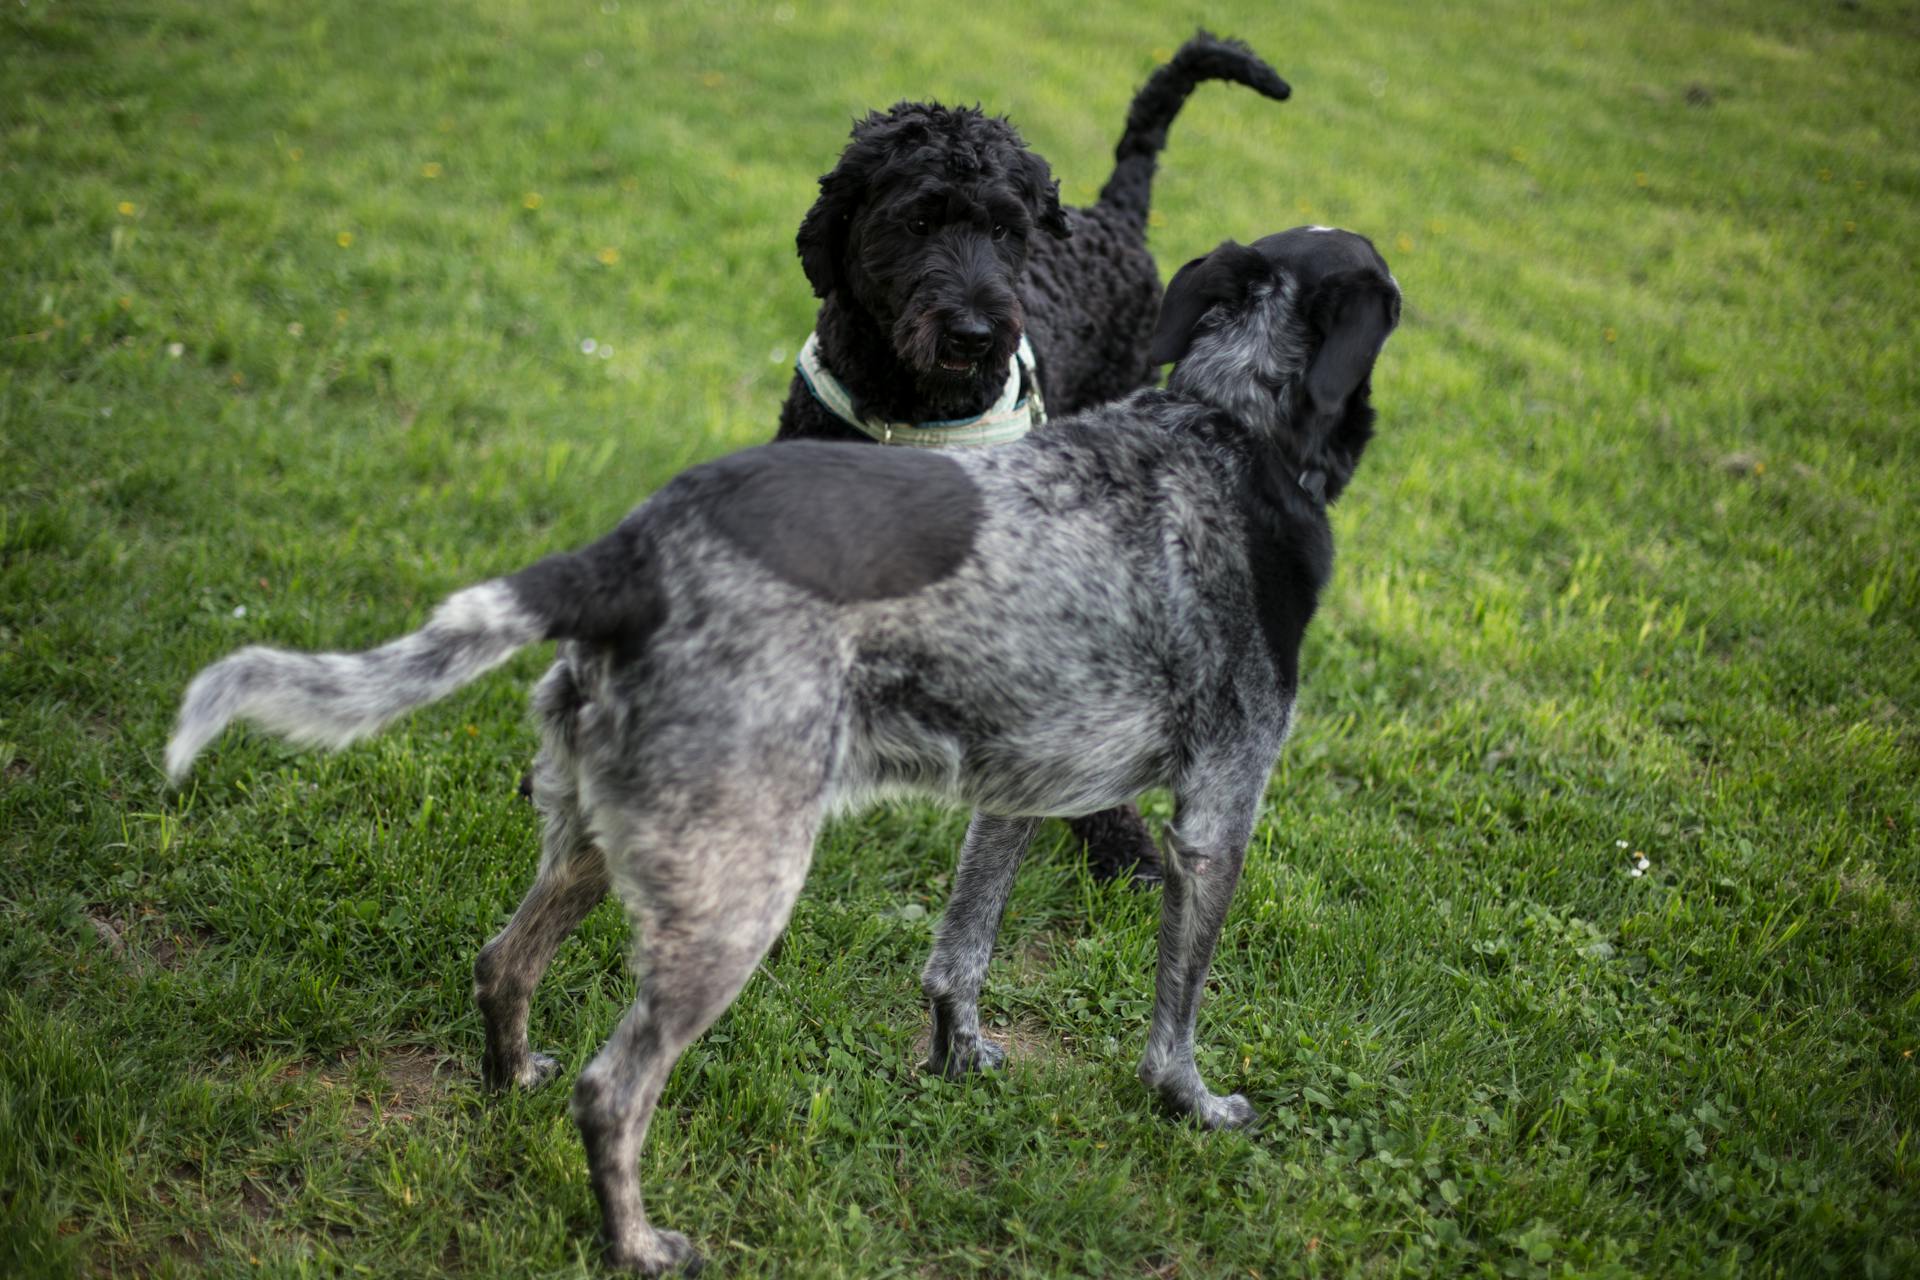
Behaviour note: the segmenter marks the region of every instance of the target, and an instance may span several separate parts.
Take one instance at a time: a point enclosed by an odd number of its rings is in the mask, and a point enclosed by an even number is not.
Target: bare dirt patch
[[[266,1221],[277,1216],[277,1202],[275,1196],[257,1181],[246,1177],[240,1184],[240,1195],[241,1205],[247,1216],[257,1221]]]
[[[418,1048],[402,1048],[346,1061],[318,1072],[318,1083],[327,1090],[349,1090],[353,1094],[345,1123],[349,1132],[360,1136],[379,1124],[409,1124],[436,1104],[465,1072],[458,1060],[442,1052]],[[362,1064],[371,1062],[377,1080],[368,1089]]]
[[[149,907],[137,909],[132,918],[103,907],[91,907],[86,914],[95,935],[114,959],[135,972],[158,970],[176,971],[187,958],[204,947],[211,938],[210,934],[189,932],[171,927],[163,914]]]
[[[1016,1023],[1005,1029],[996,1028],[988,1033],[1006,1045],[1011,1058],[1039,1063],[1052,1063],[1065,1056],[1064,1048],[1055,1032],[1038,1024],[1028,1023]]]
[[[454,1083],[470,1074],[458,1058],[436,1050],[406,1047],[379,1052],[357,1053],[324,1064],[305,1061],[287,1064],[276,1077],[281,1081],[305,1085],[345,1103],[341,1123],[347,1135],[362,1139],[378,1126],[410,1123],[439,1104]]]
[[[1053,945],[1047,937],[1036,936],[1024,939],[1006,954],[1013,980],[1024,984],[1044,978],[1054,967]]]
[[[410,1121],[416,1113],[444,1095],[452,1081],[465,1072],[457,1059],[437,1051],[422,1049],[402,1049],[386,1055],[380,1062],[381,1077],[391,1092],[386,1104],[387,1116]]]
[[[1856,861],[1842,868],[1837,875],[1838,884],[1844,896],[1852,902],[1856,915],[1861,905],[1882,901],[1897,925],[1906,925],[1913,915],[1913,907],[1911,903],[1894,892],[1877,867],[1873,863]]]

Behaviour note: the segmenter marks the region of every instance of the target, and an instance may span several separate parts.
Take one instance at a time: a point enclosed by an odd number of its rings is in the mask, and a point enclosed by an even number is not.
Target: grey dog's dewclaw
[[[893,792],[932,795],[975,810],[923,981],[933,1012],[928,1068],[952,1074],[994,1066],[1001,1054],[979,1031],[978,993],[1009,886],[1038,818],[1104,810],[1152,785],[1173,789],[1155,1002],[1139,1075],[1170,1109],[1211,1128],[1249,1123],[1251,1106],[1208,1089],[1194,1060],[1194,1015],[1267,779],[1290,723],[1302,636],[1333,562],[1326,503],[1342,493],[1372,432],[1368,375],[1400,311],[1398,286],[1368,241],[1347,232],[1300,228],[1245,246],[1229,243],[1184,266],[1169,285],[1153,348],[1179,360],[1165,391],[1143,391],[996,449],[949,454],[820,443],[770,445],[684,472],[597,543],[453,595],[420,631],[364,654],[305,655],[251,648],[207,669],[191,685],[167,762],[177,778],[228,720],[247,719],[294,741],[339,746],[451,691],[541,637],[563,641],[534,699],[543,737],[533,785],[545,822],[539,877],[513,918],[476,960],[475,989],[487,1028],[485,1078],[494,1086],[539,1084],[557,1068],[526,1044],[528,997],[559,943],[610,887],[636,921],[637,999],[572,1094],[612,1263],[652,1274],[697,1258],[685,1236],[652,1227],[641,1204],[636,1163],[662,1084],[681,1051],[726,1008],[787,921],[825,815]]]

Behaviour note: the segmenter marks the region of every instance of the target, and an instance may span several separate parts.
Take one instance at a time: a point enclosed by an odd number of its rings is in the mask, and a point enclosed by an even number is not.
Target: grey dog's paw
[[[515,1081],[516,1086],[529,1091],[537,1090],[553,1079],[560,1071],[560,1063],[550,1055],[531,1051],[527,1065],[519,1074]]]
[[[1197,1123],[1208,1129],[1239,1129],[1251,1125],[1257,1116],[1257,1112],[1243,1095],[1237,1093],[1226,1096],[1207,1095],[1192,1111],[1192,1116]]]
[[[1242,1094],[1215,1095],[1207,1089],[1191,1065],[1169,1068],[1151,1060],[1142,1064],[1138,1077],[1155,1091],[1164,1106],[1173,1113],[1189,1117],[1201,1127],[1212,1130],[1246,1128],[1257,1118],[1257,1112]]]
[[[923,1069],[951,1079],[959,1079],[970,1073],[995,1070],[1005,1061],[1005,1049],[978,1035],[967,1038],[955,1037],[948,1045],[943,1056],[937,1051],[930,1053]]]
[[[654,1229],[648,1231],[644,1239],[627,1246],[609,1242],[605,1244],[604,1259],[609,1267],[649,1277],[657,1277],[672,1274],[691,1276],[699,1274],[705,1266],[705,1259],[683,1233]]]
[[[560,1064],[556,1059],[544,1053],[530,1052],[518,1063],[503,1063],[488,1055],[483,1059],[482,1074],[485,1087],[491,1092],[502,1092],[514,1088],[531,1091],[541,1088],[560,1072]]]
[[[1185,1116],[1204,1129],[1213,1130],[1241,1129],[1250,1126],[1257,1117],[1257,1112],[1242,1094],[1215,1095],[1203,1090],[1187,1092],[1162,1092],[1161,1097],[1165,1106],[1176,1114]]]

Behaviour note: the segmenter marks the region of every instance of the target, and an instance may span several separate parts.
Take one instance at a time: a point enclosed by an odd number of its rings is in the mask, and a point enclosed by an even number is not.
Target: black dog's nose
[[[971,360],[986,355],[992,344],[992,329],[985,321],[977,317],[967,317],[955,321],[948,326],[945,336],[947,347],[954,355]]]

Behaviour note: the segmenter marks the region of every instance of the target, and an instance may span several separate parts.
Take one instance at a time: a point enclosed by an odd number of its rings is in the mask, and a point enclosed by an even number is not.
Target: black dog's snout
[[[992,328],[986,321],[976,316],[969,316],[954,321],[947,326],[944,336],[944,345],[952,354],[969,359],[976,359],[987,354],[992,345]]]

